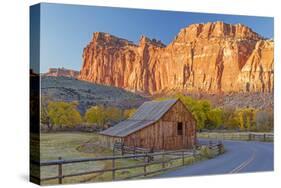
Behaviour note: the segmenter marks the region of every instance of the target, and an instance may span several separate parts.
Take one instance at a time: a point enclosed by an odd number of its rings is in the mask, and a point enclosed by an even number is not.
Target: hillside
[[[90,83],[90,82],[83,81],[68,77],[41,76],[41,92],[42,96],[46,96],[52,100],[57,101],[68,101],[66,102],[74,101],[78,101],[79,105],[78,108],[83,114],[87,108],[94,105],[100,105],[113,106],[118,107],[123,109],[128,108],[137,107],[145,101],[147,100],[146,98],[119,88],[108,86]]]

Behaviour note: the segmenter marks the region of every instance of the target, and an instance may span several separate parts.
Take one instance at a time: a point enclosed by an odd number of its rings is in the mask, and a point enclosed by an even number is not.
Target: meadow
[[[62,159],[75,159],[90,158],[102,156],[112,156],[112,150],[108,148],[103,148],[98,145],[98,135],[95,133],[73,132],[58,132],[56,133],[41,133],[40,151],[41,161],[45,161],[54,160],[58,159],[58,157],[62,157]],[[111,161],[100,161],[96,162],[85,162],[81,163],[67,164],[63,165],[63,174],[65,175],[74,173],[91,171],[104,169],[111,168]],[[64,178],[63,181],[64,184],[73,183],[87,182],[108,181],[112,180],[112,172],[107,172],[105,173],[99,173],[91,174],[80,176]],[[142,173],[144,168],[132,168],[134,169],[119,170],[116,174],[117,179],[123,179],[127,177]],[[46,166],[41,168],[41,178],[56,176],[58,172],[58,166]],[[131,165],[141,164],[143,162],[141,160],[133,159],[124,159],[116,161],[116,167],[130,166]],[[195,158],[188,156],[185,159],[185,166],[205,158]],[[154,164],[147,167],[147,171],[152,171],[161,170],[162,164]],[[166,167],[176,166],[180,165],[182,161],[180,159],[165,163]],[[42,181],[43,185],[57,184],[59,180],[56,179],[52,180]],[[154,174],[146,177],[154,176],[158,174]]]

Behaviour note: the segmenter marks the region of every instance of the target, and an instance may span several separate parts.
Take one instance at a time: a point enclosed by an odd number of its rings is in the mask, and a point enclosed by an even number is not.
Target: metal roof
[[[112,127],[100,132],[100,134],[112,136],[122,137],[126,136],[143,128],[159,120],[177,101],[177,99],[171,99],[173,100],[157,101],[153,101],[145,102],[141,105],[133,116],[126,120],[119,123]]]

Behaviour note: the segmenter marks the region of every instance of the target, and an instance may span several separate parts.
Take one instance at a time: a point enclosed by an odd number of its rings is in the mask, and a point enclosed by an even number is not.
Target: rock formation
[[[78,78],[79,74],[79,71],[72,70],[63,68],[51,68],[47,71],[49,72],[43,73],[43,76],[50,76],[61,77],[59,76],[67,77]]]
[[[172,42],[166,46],[159,41],[142,36],[138,44],[114,36],[106,33],[95,32],[91,41],[84,49],[83,56],[83,66],[80,72],[79,78],[87,81],[124,88],[128,90],[141,92],[149,94],[156,94],[174,91],[174,92],[203,91],[208,93],[227,92],[272,92],[273,88],[273,60],[274,42],[264,38],[247,27],[241,24],[233,25],[220,22],[200,24],[194,24],[182,29]]]

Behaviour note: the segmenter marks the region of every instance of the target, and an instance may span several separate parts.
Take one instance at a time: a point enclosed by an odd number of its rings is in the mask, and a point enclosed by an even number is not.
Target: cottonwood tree
[[[52,124],[61,128],[64,127],[74,127],[74,126],[79,124],[82,123],[82,119],[80,114],[78,110],[77,109],[77,102],[69,102],[71,103],[65,102],[49,102],[48,107],[48,114],[50,118]]]
[[[264,131],[268,131],[273,129],[273,115],[272,111],[268,111],[263,110],[256,112],[256,118],[255,118],[257,130]]]
[[[41,105],[40,112],[40,123],[47,126],[47,127],[50,131],[53,127],[52,123],[51,122],[48,110],[48,104],[51,100],[47,97],[45,96],[41,96],[41,100],[40,107]]]
[[[130,108],[132,109],[127,109],[123,111],[123,115],[125,119],[127,119],[133,116],[137,110],[134,108]]]
[[[106,107],[108,108],[101,106],[93,106],[87,110],[84,116],[84,120],[88,123],[94,124],[93,123],[99,125],[97,126],[103,128],[106,123],[110,121],[117,122],[118,122],[125,118],[124,117],[121,109],[114,107]]]

